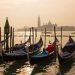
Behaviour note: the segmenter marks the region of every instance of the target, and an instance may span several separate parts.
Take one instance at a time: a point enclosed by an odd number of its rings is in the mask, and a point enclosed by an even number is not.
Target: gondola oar
[[[56,40],[56,27],[54,25],[54,36],[55,44],[54,42],[55,46],[55,61],[57,56],[58,58],[58,51],[56,47],[57,47]]]
[[[59,58],[59,54],[58,56],[59,52],[58,49],[59,51],[58,46],[56,43],[56,27],[54,25],[54,31],[55,41],[55,46],[56,44],[55,48],[56,46],[55,55],[56,55],[55,58],[57,58],[59,66],[59,75],[61,75],[60,65]]]
[[[28,64],[30,64],[29,52],[29,47],[28,49],[29,46],[27,44],[25,47],[27,54]],[[30,40],[30,44],[31,46],[31,27],[30,30],[30,37],[29,35]],[[33,32],[33,27],[32,30]]]
[[[61,70],[61,66],[59,57],[59,53],[58,52],[58,56],[59,68],[59,75],[62,75],[63,74]],[[62,26],[61,29],[61,47],[60,45],[61,48],[60,49],[62,50]]]
[[[25,47],[27,54],[28,64],[30,64],[29,52],[28,46]]]

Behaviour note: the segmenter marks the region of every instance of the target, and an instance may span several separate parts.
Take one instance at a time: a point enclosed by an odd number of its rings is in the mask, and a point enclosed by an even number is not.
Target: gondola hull
[[[70,35],[69,38],[69,39],[65,46],[60,50],[62,52],[58,53],[58,57],[59,59],[60,65],[64,65],[74,60],[75,54],[75,42],[71,37]]]
[[[11,61],[16,60],[27,59],[27,53],[22,50],[18,50],[20,51],[13,51],[11,54],[10,52],[2,53],[0,56],[1,59],[2,57],[4,61]]]
[[[41,40],[40,38],[39,42],[33,45],[28,46],[30,47],[26,46],[25,47],[24,46],[25,50],[21,49],[9,52],[10,51],[6,52],[8,51],[3,52],[0,56],[1,59],[2,57],[4,61],[18,60],[25,59],[23,60],[27,59],[27,55],[28,53],[29,57],[33,54],[35,54],[39,53],[43,44],[42,38]]]
[[[11,56],[7,55],[3,55],[3,61],[7,61],[20,60],[24,60],[22,59],[27,60],[27,55],[25,55],[13,56],[9,55]]]
[[[53,54],[49,54],[46,56],[37,57],[33,56],[30,58],[30,64],[32,65],[45,62],[51,62],[55,57],[55,53],[51,53]]]
[[[63,57],[62,58],[59,54],[59,61],[61,65],[64,65],[72,61],[73,61],[73,60],[75,57],[75,51],[73,51],[70,55]]]

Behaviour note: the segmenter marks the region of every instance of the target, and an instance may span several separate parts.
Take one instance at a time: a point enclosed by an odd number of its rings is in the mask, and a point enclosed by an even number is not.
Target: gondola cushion
[[[38,50],[39,46],[37,45],[35,45],[34,50]]]
[[[60,53],[61,57],[69,56],[71,53],[67,52],[62,52]]]
[[[55,50],[55,46],[57,45],[48,45],[47,50],[49,52],[51,52]]]

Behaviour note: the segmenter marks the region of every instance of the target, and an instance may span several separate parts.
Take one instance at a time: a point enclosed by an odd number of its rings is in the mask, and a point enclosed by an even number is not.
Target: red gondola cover
[[[55,50],[56,45],[48,45],[47,50],[49,52],[51,52]]]

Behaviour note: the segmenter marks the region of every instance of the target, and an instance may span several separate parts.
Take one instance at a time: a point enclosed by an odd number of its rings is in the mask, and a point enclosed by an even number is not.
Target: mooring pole
[[[26,39],[26,28],[23,30],[25,30],[24,41],[25,43]]]
[[[6,49],[6,44],[5,46],[6,42],[7,41],[4,41],[4,49]],[[4,34],[4,40],[7,40],[5,38],[5,32]]]
[[[12,25],[10,28],[10,52],[11,52],[12,40]]]
[[[30,46],[31,44],[31,27],[30,29]]]
[[[62,49],[62,26],[61,28],[61,51]]]
[[[12,47],[14,47],[14,29],[13,27],[12,39]]]
[[[0,28],[0,42],[1,40],[1,26]]]
[[[46,49],[46,27],[45,30],[45,39],[44,46]]]
[[[54,25],[54,34],[55,46],[56,44],[56,27]]]
[[[2,43],[0,43],[2,51],[1,52],[2,60],[2,64],[4,62],[3,57],[3,48]],[[1,26],[0,28],[0,42],[1,40]],[[5,41],[4,40],[4,42],[5,42]]]
[[[36,43],[37,31],[37,29],[35,29],[35,43]]]
[[[32,27],[32,31],[33,41],[32,39],[34,45],[34,27]]]

